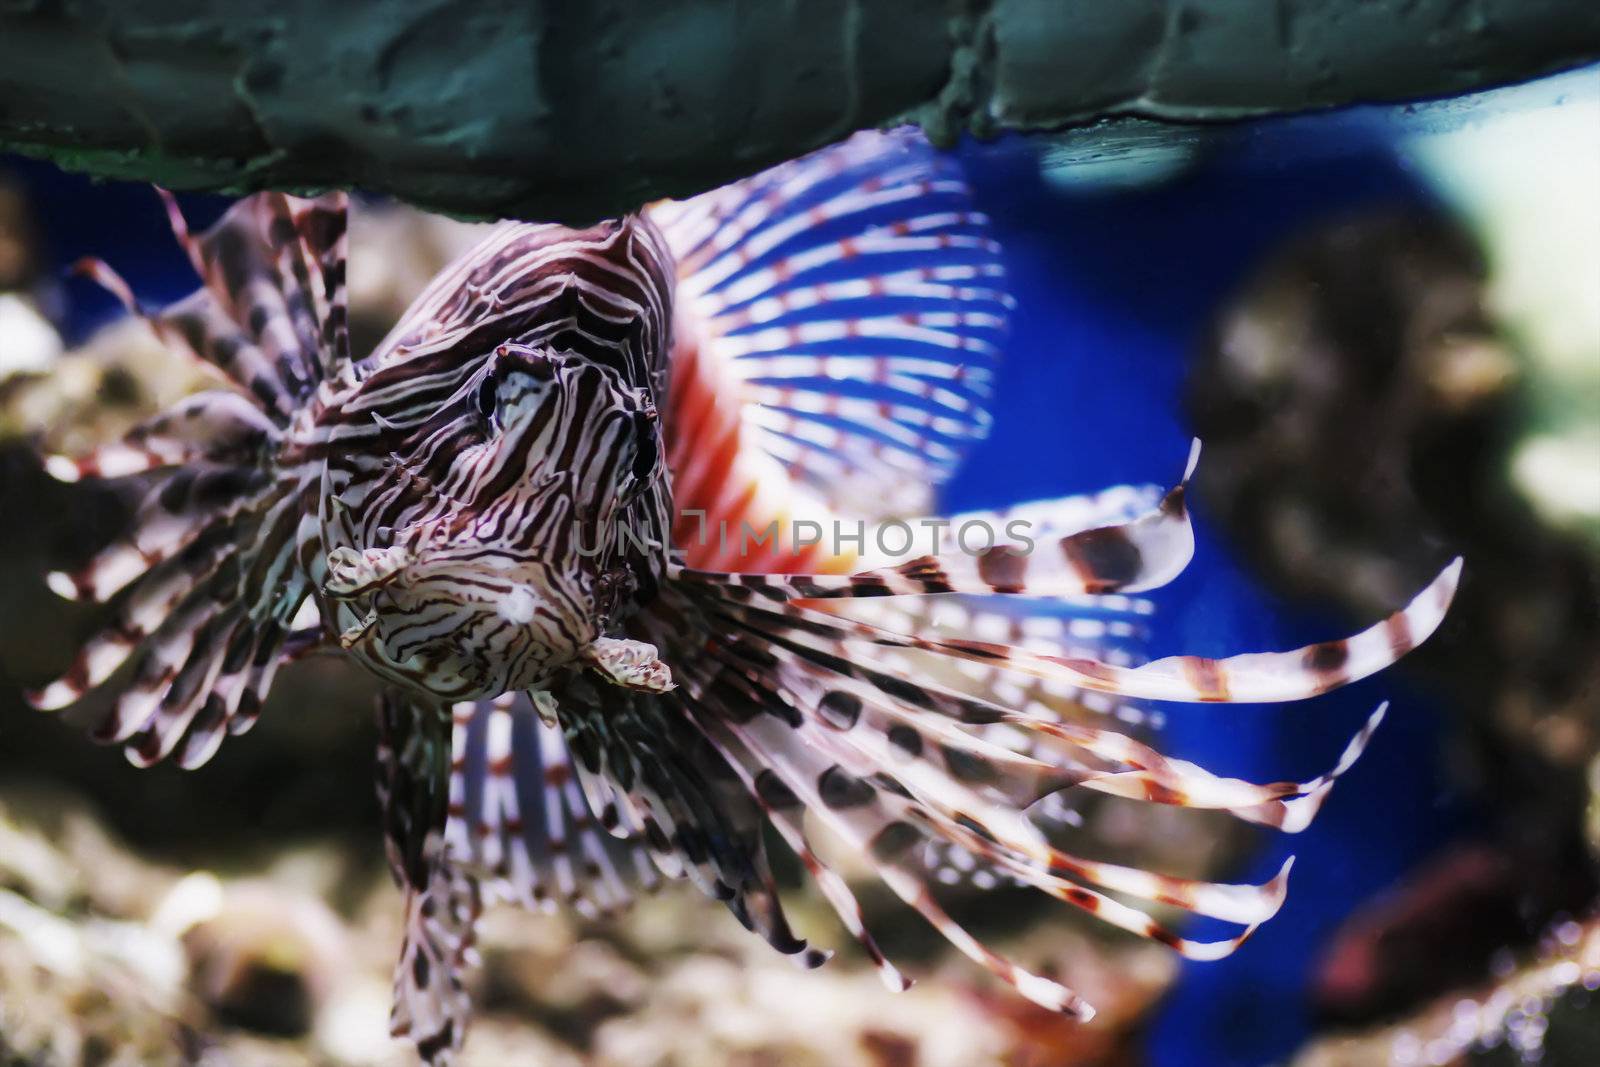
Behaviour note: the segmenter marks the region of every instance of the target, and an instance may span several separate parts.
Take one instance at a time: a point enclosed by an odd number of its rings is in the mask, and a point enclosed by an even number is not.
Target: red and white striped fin
[[[578,676],[544,697],[562,727],[546,727],[525,696],[459,707],[456,721],[447,836],[452,855],[487,877],[488,896],[544,909],[565,902],[589,914],[621,908],[638,889],[654,889],[660,874],[688,879],[779,951],[814,966],[819,956],[791,932],[765,859],[760,808],[752,796],[737,787],[734,772],[702,735],[668,727],[677,714],[673,696],[595,685]]]
[[[159,190],[177,238],[203,282],[202,288],[156,315],[143,311],[127,283],[109,265],[91,256],[78,261],[76,269],[114,294],[130,312],[146,320],[165,343],[210,365],[279,425],[286,425],[320,382],[333,377],[349,364],[345,269],[347,204],[342,192],[307,200],[270,192],[242,198],[203,235],[192,235],[172,195]]]
[[[1297,833],[1310,823],[1335,780],[1352,765],[1374,733],[1385,709],[1381,706],[1351,742],[1333,772],[1307,782],[1260,785],[1216,777],[1185,761],[1169,760],[1149,746],[1115,730],[1046,714],[1013,712],[989,700],[933,682],[924,663],[920,672],[851,643],[847,622],[814,618],[789,627],[783,615],[742,605],[719,617],[746,631],[745,640],[759,644],[770,658],[834,672],[830,693],[820,695],[791,676],[786,684],[801,699],[816,703],[825,719],[829,701],[847,693],[858,717],[871,707],[898,708],[907,721],[890,728],[876,722],[875,729],[918,753],[937,753],[954,777],[1009,775],[1020,792],[1006,792],[1007,801],[1024,808],[1056,790],[1078,786],[1155,803],[1226,810],[1242,819]],[[1009,727],[1034,742],[1022,753],[979,751],[972,744],[952,752],[948,731],[935,728],[942,718],[960,723],[962,729]],[[930,731],[939,736],[938,748],[928,742]]]
[[[110,626],[88,642],[62,677],[29,697],[40,708],[62,708],[103,683],[136,651],[139,667],[94,736],[125,745],[129,758],[140,766],[174,755],[185,766],[197,766],[215,752],[223,737],[251,727],[279,664],[317,642],[317,630],[295,631],[293,618],[310,591],[297,562],[312,489],[276,464],[282,431],[333,369],[348,363],[344,305],[344,197],[339,193],[309,201],[267,192],[240,201],[203,235],[191,236],[172,198],[163,194],[177,235],[204,283],[200,290],[158,315],[144,315],[126,284],[105,263],[86,259],[79,268],[115,293],[165,341],[212,364],[237,392],[209,392],[188,398],[134,430],[124,440],[78,459],[51,457],[46,467],[62,480],[155,473],[128,533],[75,573],[52,573],[49,586],[63,596],[100,601],[119,596]]]
[[[1350,638],[1327,641],[1286,652],[1249,653],[1218,659],[1189,656],[1168,657],[1136,667],[1121,667],[1095,660],[1024,652],[984,642],[953,640],[908,642],[909,646],[989,663],[1003,663],[1008,670],[1065,680],[1081,688],[1141,699],[1191,702],[1271,703],[1305,699],[1369,676],[1390,665],[1431,636],[1445,616],[1459,580],[1462,562],[1458,557],[1403,609]]]
[[[927,867],[925,855],[959,856],[970,871],[1035,889],[1112,925],[1161,942],[1191,959],[1214,960],[1235,951],[1285,900],[1289,863],[1264,885],[1240,885],[1183,878],[1076,854],[1051,841],[1030,814],[1041,799],[1084,791],[1161,805],[1223,811],[1241,820],[1293,832],[1307,828],[1336,782],[1360,757],[1384,716],[1380,705],[1329,771],[1308,780],[1259,784],[1216,775],[1112,728],[1114,722],[1048,704],[1006,707],[994,680],[1017,672],[1013,664],[1073,660],[1046,651],[1062,638],[1059,618],[1030,635],[1025,606],[1002,637],[1033,648],[984,642],[1006,654],[976,655],[977,643],[932,625],[918,598],[861,601],[862,618],[845,612],[852,600],[809,600],[762,576],[700,574],[668,583],[668,596],[639,619],[640,633],[670,657],[679,686],[673,696],[697,731],[712,742],[783,839],[795,850],[847,928],[879,966],[891,988],[906,984],[868,934],[859,904],[810,847],[800,817],[820,821],[867,861],[884,884],[938,928],[954,946],[1041,1004],[1085,1017],[1091,1011],[1075,993],[990,950],[950,917],[933,893],[943,871]],[[1412,645],[1435,629],[1459,570],[1454,564],[1407,609],[1350,642],[1352,677],[1375,668],[1370,634],[1410,635]],[[1159,923],[1140,901],[1234,923],[1239,932],[1214,942],[1190,939]],[[1077,673],[1024,670],[1021,678],[1044,680],[1048,697],[1085,690]],[[982,679],[940,672],[945,665],[980,669]],[[983,617],[958,599],[962,619]]]
[[[805,831],[803,817],[806,809],[802,801],[785,784],[777,772],[725,737],[708,734],[712,742],[738,775],[745,788],[757,801],[768,822],[805,867],[808,874],[844,926],[875,966],[884,984],[892,991],[903,992],[914,983],[889,960],[867,927],[864,913],[859,902],[844,879],[817,854]],[[813,949],[802,961],[809,968],[826,963],[832,953]],[[699,704],[692,696],[684,698],[695,713],[717,717],[722,709]]]
[[[712,720],[702,723],[702,729],[727,735],[728,743],[743,745],[752,763],[761,766],[774,777],[769,792],[782,791],[795,799],[791,802],[828,827],[838,839],[865,860],[881,881],[938,929],[949,942],[1030,999],[1046,1007],[1088,1019],[1094,1012],[1078,994],[1051,979],[1032,973],[983,945],[950,917],[935,900],[920,876],[909,871],[905,861],[925,839],[924,833],[910,823],[894,818],[881,802],[882,791],[828,761],[801,740],[795,727],[763,715],[744,723]],[[884,970],[886,985],[905,987],[897,971]],[[840,911],[849,926],[859,925],[848,904]]]
[[[959,730],[919,712],[910,685],[896,689],[899,698],[870,690],[820,664],[777,651],[776,671],[790,704],[805,713],[802,720],[765,717],[748,725],[776,744],[793,730],[808,752],[833,761],[827,765],[871,782],[888,773],[894,784],[883,800],[895,816],[978,854],[1003,873],[1140,933],[1144,924],[1110,903],[1090,903],[1077,892],[1080,882],[1244,925],[1259,924],[1275,913],[1283,898],[1282,878],[1263,886],[1231,886],[1181,879],[1067,855],[1051,847],[1022,811],[1040,795],[1116,773],[1058,757],[1054,765],[995,748],[977,737],[959,738]],[[1254,786],[1238,781],[1231,801],[1254,809],[1297,789],[1306,792],[1323,788],[1321,780],[1301,786]],[[1230,807],[1213,795],[1193,804],[1175,791],[1155,797],[1135,796],[1183,806]],[[898,810],[906,797],[919,802],[915,810]],[[1208,946],[1184,946],[1203,955],[1215,950]],[[1353,750],[1356,756],[1370,731],[1370,726]],[[1032,720],[1018,719],[1023,728],[1035,728]],[[1143,749],[1130,741],[1128,752]]]
[[[77,577],[51,576],[56,591],[101,599],[126,584],[110,625],[84,645],[65,674],[28,698],[46,711],[67,706],[106,681],[135,651],[139,653],[134,675],[94,734],[98,741],[125,744],[129,759],[142,767],[175,753],[184,767],[198,766],[214,753],[223,736],[250,728],[282,657],[301,651],[317,634],[294,635],[290,621],[309,591],[303,579],[286,566],[298,520],[299,495],[252,470],[217,471],[214,480],[198,467],[186,467],[153,489],[141,513],[148,521],[141,527],[152,540],[139,547],[114,546]],[[137,574],[134,560],[147,561],[148,570]]]
[[[1191,702],[1273,703],[1304,699],[1370,675],[1386,667],[1431,636],[1445,615],[1459,579],[1461,561],[1457,559],[1400,611],[1356,635],[1285,652],[1242,654],[1219,660],[1192,656],[1169,657],[1136,667],[1119,666],[1096,659],[1038,653],[994,642],[897,634],[865,622],[850,621],[845,654],[869,654],[877,647],[899,648],[937,654],[1057,681],[1083,689],[1139,699]],[[853,595],[829,576],[810,578],[728,575],[719,579],[736,599],[748,600],[758,594],[772,600],[789,603],[814,597],[809,582],[817,581],[824,597],[836,588],[843,597]],[[684,575],[694,583],[718,585],[718,575],[685,571]]]
[[[447,1067],[461,1048],[472,1009],[463,978],[477,965],[476,924],[483,906],[478,881],[446,844],[444,832],[450,728],[442,709],[416,704],[393,690],[383,692],[378,706],[378,749],[376,789],[385,830],[386,853],[393,878],[406,897],[403,945],[394,973],[394,993],[390,1021],[391,1035],[414,1043],[421,1061],[433,1067]]]
[[[278,426],[286,425],[298,408],[294,394],[280,379],[280,372],[249,338],[241,324],[231,317],[208,289],[202,288],[155,314],[141,307],[127,282],[111,267],[98,257],[83,257],[74,266],[75,272],[92,280],[117,298],[131,315],[144,321],[160,341],[173,351],[198,361],[261,409]],[[50,472],[65,481],[77,480],[67,462],[55,461]],[[195,241],[184,229],[179,240],[192,252]],[[168,200],[169,214],[182,225],[175,203]]]
[[[1151,915],[1085,885],[1247,927],[1244,936],[1277,913],[1287,894],[1288,861],[1271,881],[1258,885],[1215,883],[1167,875],[1072,855],[1048,845],[1039,829],[1020,812],[981,800],[974,791],[950,777],[929,777],[921,786],[907,780],[918,767],[914,762],[895,778],[913,794],[910,800],[891,792],[885,803],[909,819],[927,824],[932,831],[967,850],[996,872],[1085,911],[1116,927],[1164,942],[1191,959],[1217,959],[1236,949],[1243,936],[1216,942],[1198,942],[1178,938],[1156,925]]]
[[[1126,667],[1143,661],[1153,603],[1143,598],[1116,594],[1059,598],[1048,604],[1012,596],[973,596],[957,594],[922,597],[907,596],[813,602],[830,612],[903,634],[977,638],[1035,651],[1103,659]],[[934,665],[916,654],[885,649],[881,663],[907,677],[932,677],[959,690],[1047,722],[1110,722],[1124,729],[1161,723],[1162,715],[1142,703],[1084,690],[1056,679],[1013,674],[990,664],[947,658]],[[961,549],[960,531],[974,521],[981,530],[1005,530],[1014,522],[1026,522],[1029,536],[1041,543],[1099,526],[1125,522],[1156,509],[1162,494],[1154,487],[1123,487],[1097,493],[952,516],[943,535]],[[995,873],[957,845],[941,840],[929,843],[924,860],[942,884],[989,888],[996,883]],[[1028,819],[1048,830],[1081,825],[1081,793],[1069,791],[1036,796],[1028,808]],[[1039,733],[1003,724],[962,728],[1019,753],[1036,756],[1047,764],[1061,758]]]
[[[172,753],[210,698],[229,651],[249,641],[247,621],[242,618],[235,602],[218,603],[232,591],[201,590],[182,611],[174,614],[143,646],[131,680],[118,696],[111,713],[94,735],[98,741],[123,743],[127,757],[137,766],[149,766]],[[220,721],[211,727],[219,733],[224,727]]]
[[[275,620],[252,621],[238,609],[223,615],[214,615],[195,630],[182,667],[173,673],[168,669],[137,677],[121,695],[96,739],[123,740],[126,755],[135,766],[146,767],[172,756],[185,770],[201,766],[211,758],[226,736],[245,733],[254,725],[278,667],[322,643],[321,628],[294,631]]]
[[[190,491],[180,501],[177,489],[167,492],[169,482],[150,491],[139,507],[127,533],[97,554],[89,563],[73,572],[53,572],[46,577],[51,590],[67,599],[94,602],[105,602],[134,582],[144,579],[152,569],[189,551],[192,546],[234,529],[234,523],[255,499],[244,495],[224,503],[219,510],[213,505],[190,506],[197,496]],[[206,474],[224,480],[241,473],[235,468]]]
[[[337,192],[309,199],[268,192],[242,198],[204,234],[192,236],[172,195],[160,190],[176,235],[204,283],[203,289],[162,320],[179,328],[196,352],[220,366],[236,383],[272,407],[294,409],[307,398],[318,383],[335,375],[349,360],[345,287],[345,256],[348,212],[346,195]],[[241,345],[251,350],[247,359],[232,349]],[[221,319],[234,326],[224,330]]]
[[[638,838],[613,836],[611,829],[627,832],[617,811],[608,816],[594,810],[580,783],[560,728],[542,721],[526,694],[508,694],[494,700],[456,704],[454,715],[449,811],[445,838],[454,855],[482,872],[484,894],[491,900],[507,899],[537,910],[566,904],[589,917],[625,909],[637,892],[654,890],[660,878]]]
[[[1152,604],[1143,598],[1114,595],[1066,598],[1045,605],[1003,596],[957,596],[876,598],[862,600],[807,602],[841,618],[862,621],[893,633],[975,638],[1028,650],[1097,658],[1128,667],[1143,661]],[[1050,720],[1109,719],[1129,727],[1161,718],[1139,702],[1087,691],[1059,679],[1014,674],[990,663],[945,659],[933,670],[936,677],[958,689],[1032,716]],[[930,669],[924,657],[885,648],[882,661],[908,673]]]
[[[156,633],[183,601],[213,581],[219,567],[231,550],[233,529],[221,525],[190,544],[180,555],[151,569],[114,611],[111,622],[97,635],[84,644],[63,676],[30,696],[31,703],[42,710],[57,710],[72,704],[92,689],[104,683],[148,637]]]
[[[864,569],[841,575],[741,574],[741,585],[770,600],[822,600],[957,593],[1027,595],[1046,597],[1142,592],[1167,584],[1185,568],[1192,557],[1194,542],[1181,484],[1166,495],[1155,509],[1131,521],[1055,536],[1019,524],[1027,520],[1013,519],[1007,529],[995,529],[989,517],[967,521],[984,527],[984,545],[974,552],[963,543],[965,527],[945,528],[933,546],[939,553],[917,556],[897,565]],[[721,574],[684,569],[679,576],[684,581],[723,581]]]
[[[46,469],[64,482],[85,477],[116,478],[162,468],[181,467],[154,485],[146,494],[126,533],[75,574],[51,574],[48,581],[54,591],[70,599],[103,601],[158,564],[179,553],[211,524],[231,520],[271,479],[253,462],[277,441],[277,429],[246,399],[230,392],[214,391],[195,395],[132,431],[121,443],[105,446],[82,458],[48,457]]]
[[[949,475],[968,446],[986,434],[993,371],[1012,305],[998,248],[975,210],[957,162],[908,131],[869,133],[689,201],[651,208],[679,262],[677,342],[665,429],[679,515],[676,539],[692,564],[709,565],[713,549],[690,538],[683,513],[704,511],[711,521],[762,528],[773,518],[915,514],[926,511],[931,487]],[[816,561],[818,554],[786,546],[776,554]]]
[[[1335,782],[1355,764],[1370,742],[1388,709],[1387,701],[1377,707],[1359,732],[1350,740],[1336,765],[1324,774],[1307,781],[1259,785],[1236,779],[1218,777],[1187,761],[1166,759],[1148,748],[1132,757],[1144,765],[1125,771],[1087,775],[1077,784],[1094,791],[1133,799],[1185,807],[1225,810],[1241,819],[1270,826],[1287,833],[1298,833],[1308,828]],[[1064,736],[1073,745],[1093,752],[1099,747],[1080,730],[1029,721],[1029,727],[1047,735]]]
[[[117,479],[154,470],[203,460],[215,463],[250,458],[278,440],[278,430],[246,399],[230,392],[215,391],[194,395],[131,430],[121,441],[101,446],[80,457],[48,456],[45,460],[46,471],[58,480],[70,483],[85,479]]]

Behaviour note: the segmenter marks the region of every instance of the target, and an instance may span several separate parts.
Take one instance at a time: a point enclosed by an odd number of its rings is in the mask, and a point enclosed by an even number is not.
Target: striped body
[[[441,700],[472,699],[543,686],[655,592],[666,566],[670,494],[655,407],[665,388],[670,347],[671,258],[653,224],[636,216],[586,231],[531,225],[507,225],[425,293],[388,339],[319,405],[285,460],[319,486],[320,529],[301,555],[324,615],[346,646],[381,677]]]

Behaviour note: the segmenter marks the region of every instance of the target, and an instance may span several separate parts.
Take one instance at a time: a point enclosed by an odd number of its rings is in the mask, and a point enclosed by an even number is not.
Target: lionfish
[[[435,279],[370,355],[353,358],[346,329],[346,198],[253,194],[196,237],[169,196],[166,207],[203,287],[146,321],[164,343],[214,370],[220,382],[86,457],[47,460],[57,478],[148,478],[130,533],[51,588],[71,598],[116,602],[113,620],[33,702],[45,710],[72,704],[134,657],[131,678],[94,734],[142,767],[170,757],[192,769],[253,724],[279,666],[315,649],[344,650],[382,680],[378,774],[388,857],[407,915],[390,1024],[430,1063],[446,1063],[463,1042],[476,919],[490,901],[608,913],[666,878],[687,878],[780,952],[814,967],[829,957],[790,930],[765,850],[768,832],[789,848],[891,988],[910,983],[877,947],[850,888],[812,846],[823,826],[958,949],[1036,1003],[1088,1020],[1093,1009],[1075,992],[992,951],[943,910],[931,887],[944,860],[1036,890],[1197,960],[1227,956],[1282,905],[1289,865],[1263,886],[1195,881],[1074,855],[1053,844],[1034,815],[1041,801],[1071,790],[1208,810],[1291,832],[1303,830],[1377,727],[1381,706],[1330,772],[1308,781],[1251,785],[1163,755],[1091,708],[1115,700],[1274,702],[1307,698],[1381,669],[1433,633],[1453,596],[1459,559],[1404,609],[1356,636],[1286,652],[1132,662],[1097,650],[1080,616],[1122,619],[1184,568],[1194,549],[1182,484],[1168,492],[1115,491],[942,520],[927,543],[870,557],[866,539],[799,537],[800,523],[880,522],[926,512],[931,492],[988,426],[987,401],[1011,306],[1000,255],[956,163],[907,132],[865,134],[731,186],[585,228],[505,222]],[[1138,902],[1184,910],[1241,927],[1225,941],[1193,941],[1158,923]],[[103,262],[83,264],[139,314],[127,288]],[[1000,535],[969,552],[971,523]]]

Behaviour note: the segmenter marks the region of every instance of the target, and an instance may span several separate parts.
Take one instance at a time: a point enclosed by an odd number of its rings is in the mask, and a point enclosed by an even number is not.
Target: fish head
[[[433,421],[407,437],[406,447],[392,456],[386,488],[415,498],[404,526],[349,539],[328,553],[324,595],[340,604],[341,643],[381,675],[447,700],[475,699],[539,685],[576,660],[607,624],[605,603],[614,597],[615,549],[625,511],[661,476],[658,421],[648,392],[628,386],[616,371],[593,361],[551,350],[502,344]]]
[[[473,700],[538,685],[575,659],[598,634],[593,613],[586,609],[583,585],[545,566],[504,552],[479,550],[467,542],[440,533],[437,538],[358,553],[344,547],[329,554],[328,593],[339,598],[348,622],[339,642],[381,676],[447,701]]]

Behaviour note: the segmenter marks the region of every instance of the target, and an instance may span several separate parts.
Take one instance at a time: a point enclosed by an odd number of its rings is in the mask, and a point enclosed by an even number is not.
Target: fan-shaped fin
[[[968,445],[986,434],[992,371],[1012,303],[997,248],[954,160],[908,131],[864,135],[687,202],[656,205],[651,212],[680,262],[676,353],[665,426],[678,510],[674,539],[692,564],[744,570],[831,569],[826,549],[794,544],[787,524],[796,517],[821,521],[831,514],[870,518],[927,512],[931,488],[950,474]],[[734,533],[780,521],[779,543],[764,552],[772,561],[715,562],[725,537],[707,543],[697,513]]]
[[[510,899],[533,909],[567,903],[586,916],[614,912],[628,905],[637,890],[654,890],[660,878],[639,838],[644,828],[633,821],[633,811],[607,796],[598,805],[586,792],[559,726],[542,718],[526,694],[508,694],[496,699],[455,705],[447,843],[455,855],[484,873],[484,894],[490,899]]]

